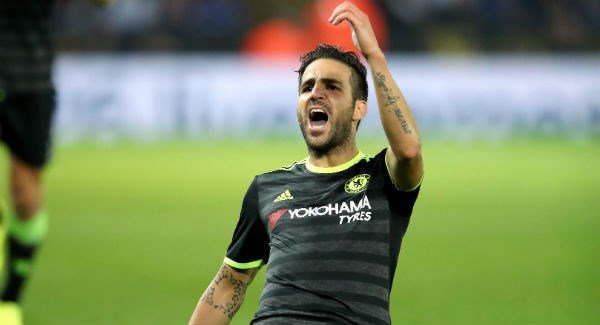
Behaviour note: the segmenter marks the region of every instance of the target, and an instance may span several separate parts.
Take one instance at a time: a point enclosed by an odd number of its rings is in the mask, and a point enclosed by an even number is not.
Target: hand
[[[346,1],[336,7],[328,20],[334,25],[338,25],[345,20],[349,23],[352,31],[352,38],[355,46],[368,60],[370,56],[383,54],[379,46],[375,35],[369,20],[368,16],[349,1]]]

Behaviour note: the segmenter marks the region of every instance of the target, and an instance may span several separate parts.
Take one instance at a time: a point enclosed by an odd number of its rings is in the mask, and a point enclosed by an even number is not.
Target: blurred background
[[[286,1],[136,0],[114,1],[102,9],[88,1],[58,1],[54,16],[55,38],[59,54],[54,75],[60,91],[57,136],[64,141],[133,139],[138,140],[173,138],[240,137],[290,134],[296,127],[294,114],[290,114],[296,94],[295,75],[299,55],[322,43],[331,43],[354,51],[347,26],[332,27],[326,19],[338,2],[299,0]],[[381,45],[386,51],[393,70],[398,73],[398,82],[409,97],[425,136],[459,139],[495,139],[519,136],[523,134],[577,138],[596,138],[600,132],[600,87],[597,75],[600,40],[600,6],[597,1],[471,1],[461,0],[429,1],[383,1],[365,0],[358,2],[368,14]],[[382,136],[376,114],[370,114],[365,124],[365,135]]]
[[[278,1],[236,0],[137,0],[115,1],[105,9],[99,10],[89,2],[61,0],[58,5],[55,19],[57,42],[60,49],[71,51],[178,51],[237,52],[261,46],[266,47],[303,46],[304,44],[287,44],[290,40],[278,40],[282,44],[262,45],[253,44],[254,37],[265,30],[292,38],[309,35],[316,28],[325,28],[326,24],[318,18],[319,11],[327,17],[336,1],[325,2],[301,0]],[[487,0],[435,0],[415,1],[372,0],[360,2],[373,19],[373,24],[379,28],[381,41],[389,51],[449,53],[508,51],[597,51],[600,45],[599,34],[599,5],[597,1]],[[276,29],[272,27],[276,22],[286,27]],[[321,41],[315,36],[304,42]],[[340,41],[349,44],[346,37]],[[326,39],[329,35],[317,35]]]
[[[25,297],[26,321],[30,324],[171,324],[187,322],[196,302],[220,266],[235,226],[243,196],[253,176],[307,156],[295,116],[298,56],[321,43],[331,43],[354,51],[348,26],[332,27],[325,21],[339,0],[113,0],[101,8],[86,0],[58,0],[52,21],[56,48],[54,79],[58,92],[54,157],[46,176],[48,209],[52,215],[50,234]],[[397,82],[416,115],[422,136],[426,175],[401,252],[390,307],[394,324],[599,324],[599,276],[600,174],[600,5],[597,1],[487,0],[355,0],[356,5],[367,12]],[[358,134],[361,150],[373,155],[387,145],[378,120],[375,97],[371,89],[369,100],[370,111]],[[248,291],[246,301],[232,324],[247,324],[255,311],[264,281],[263,270]],[[0,164],[6,176],[6,158]],[[4,181],[1,196],[8,195]]]

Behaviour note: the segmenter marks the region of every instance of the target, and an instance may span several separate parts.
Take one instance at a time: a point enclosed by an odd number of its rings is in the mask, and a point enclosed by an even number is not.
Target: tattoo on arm
[[[231,270],[224,267],[223,266],[209,287],[205,292],[201,298],[202,301],[220,311],[230,319],[232,319],[241,306],[248,284],[247,282],[235,278]],[[216,304],[214,300],[214,294],[217,287],[224,281],[226,281],[233,286],[233,294],[229,300],[223,304]]]
[[[401,96],[394,96],[391,89],[386,85],[386,77],[382,73],[378,72],[376,74],[376,86],[384,91],[385,95],[385,107],[390,106],[392,109],[396,117],[400,123],[405,134],[408,134],[412,132],[409,126],[407,121],[397,103]]]

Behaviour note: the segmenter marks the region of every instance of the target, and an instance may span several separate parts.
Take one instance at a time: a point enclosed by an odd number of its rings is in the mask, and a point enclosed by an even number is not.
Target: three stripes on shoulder
[[[286,200],[290,200],[294,198],[291,194],[289,190],[285,190],[285,191],[278,196],[277,196],[273,202],[277,202]]]

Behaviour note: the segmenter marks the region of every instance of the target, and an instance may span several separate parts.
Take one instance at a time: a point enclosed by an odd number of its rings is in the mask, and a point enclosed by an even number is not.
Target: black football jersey
[[[256,176],[245,195],[239,221],[224,262],[235,268],[247,269],[267,264],[266,281],[257,312],[252,324],[273,324],[291,320],[293,324],[333,323],[390,324],[389,297],[402,239],[407,227],[420,187],[407,191],[397,190],[390,177],[383,150],[373,158],[361,153],[343,165],[329,168],[320,168],[312,165],[305,159],[277,170]]]
[[[53,89],[51,80],[52,64],[54,53],[51,36],[51,17],[54,0],[1,0],[0,5],[0,90],[18,93],[32,93],[46,92]]]

